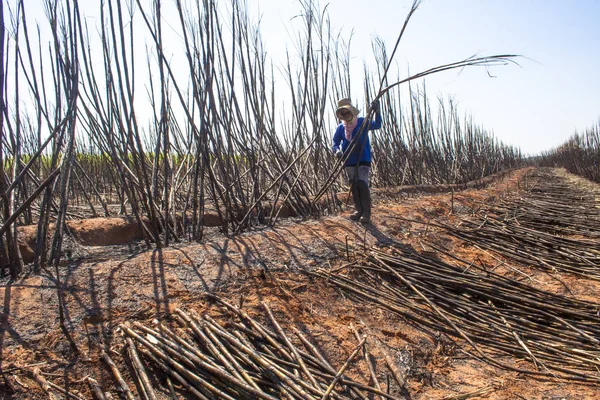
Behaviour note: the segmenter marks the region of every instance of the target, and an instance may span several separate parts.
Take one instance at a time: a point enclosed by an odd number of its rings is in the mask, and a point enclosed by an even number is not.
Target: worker
[[[371,219],[371,198],[369,186],[369,180],[372,160],[371,155],[371,148],[368,131],[381,129],[382,122],[379,100],[372,101],[371,108],[375,113],[375,120],[368,121],[363,117],[358,117],[360,111],[353,106],[350,99],[345,98],[338,101],[336,112],[336,116],[341,122],[338,126],[333,137],[333,152],[339,158],[345,158],[344,165],[354,204],[355,210],[350,216],[351,220],[365,224],[369,224]]]

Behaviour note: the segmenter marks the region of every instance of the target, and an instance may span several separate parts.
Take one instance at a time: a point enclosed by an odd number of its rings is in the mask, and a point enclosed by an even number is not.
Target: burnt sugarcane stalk
[[[359,344],[350,355],[344,364],[337,373],[321,399],[322,400],[326,400],[330,397],[331,393],[342,377],[344,372],[350,365],[354,359],[358,354],[366,341],[367,337],[365,335]]]
[[[308,394],[285,374],[281,371],[272,363],[262,357],[255,351],[251,348],[247,346],[234,336],[224,331],[220,331],[223,337],[231,344],[235,346],[242,351],[254,362],[262,368],[266,369],[267,371],[292,389],[303,398],[309,398]],[[275,344],[275,346],[280,347],[279,345]]]
[[[375,264],[379,266],[366,268],[354,267],[358,276],[343,277],[338,273],[318,270],[316,274],[348,291],[374,302],[383,298],[386,302],[378,302],[383,307],[437,330],[456,335],[456,327],[474,343],[520,357],[528,357],[538,365],[544,365],[544,371],[529,371],[533,375],[550,376],[557,373],[576,381],[597,380],[589,373],[582,373],[575,370],[595,371],[597,362],[592,354],[596,354],[597,318],[592,304],[541,291],[486,271],[477,266],[453,256],[456,261],[464,262],[468,269],[451,265],[421,255],[399,251],[394,256],[373,250],[370,259],[362,262],[368,265]],[[501,365],[502,368],[513,369],[508,365]],[[393,365],[393,361],[388,359],[388,364]],[[403,377],[397,381],[405,382]]]
[[[132,364],[137,375],[140,386],[143,390],[147,400],[155,400],[157,399],[153,389],[152,383],[151,383],[144,366],[139,357],[135,344],[131,338],[127,336],[126,340],[128,347],[127,351]]]
[[[273,397],[237,379],[225,371],[211,360],[204,355],[196,351],[192,352],[169,340],[159,335],[159,333],[148,328],[144,328],[145,332],[155,335],[159,340],[156,345],[172,357],[180,359],[184,363],[191,368],[201,368],[207,371],[207,372],[235,388],[241,390],[261,399],[274,400]]]
[[[90,377],[87,378],[88,385],[89,385],[93,395],[96,400],[106,400],[106,398],[100,386],[96,380]]]
[[[213,335],[210,331],[204,332],[196,323],[192,318],[180,309],[175,310],[182,316],[186,323],[188,323],[197,337],[227,369],[231,373],[239,379],[244,380],[249,384],[259,390],[259,388],[253,380],[246,374],[244,370],[237,361],[223,345],[221,341]]]
[[[274,347],[289,361],[293,361],[292,356],[275,340],[273,335],[267,331],[264,327],[259,324],[246,313],[242,310],[228,303],[222,299],[217,297],[214,297],[216,300],[238,315],[244,320],[250,322],[251,326],[259,332],[263,337],[266,340]],[[205,317],[210,320],[210,316]]]
[[[196,371],[196,365],[186,358],[182,356],[178,357],[185,365],[175,360],[169,352],[162,346],[156,346],[128,327],[122,326],[123,331],[132,338],[144,345],[146,349],[168,366],[169,368],[173,369],[191,383],[197,388],[215,395],[221,398],[229,400],[235,400],[230,395],[210,383],[210,381],[191,371]],[[218,369],[212,369],[215,375],[220,375]],[[201,365],[205,369],[209,369],[205,365]]]
[[[123,378],[117,366],[109,355],[103,350],[101,352],[101,357],[109,367],[112,373],[118,384],[120,389],[125,396],[129,400],[135,400],[135,398],[129,387],[127,383]]]
[[[372,364],[371,356],[368,349],[366,340],[363,349],[363,356],[368,368],[371,380],[376,388],[381,391],[381,388],[375,372],[374,366]],[[360,342],[362,339],[357,329],[351,324],[351,328],[357,340]],[[363,337],[366,338],[366,335]]]
[[[50,400],[59,400],[59,397],[54,394],[52,390],[52,388],[49,383],[43,376],[41,370],[37,367],[35,367],[32,372],[33,377],[36,382],[48,396]]]
[[[189,381],[185,378],[175,370],[166,364],[157,357],[149,350],[141,348],[140,351],[144,356],[150,359],[162,369],[166,373],[171,377],[181,384],[187,393],[193,394],[197,398],[203,400],[211,400],[207,397],[194,386],[188,382]],[[199,377],[194,377],[197,378],[199,381]]]
[[[295,346],[291,343],[289,339],[276,320],[267,304],[263,302],[262,304],[266,311],[270,319],[280,336],[284,341],[296,359],[302,370],[306,375],[315,387],[319,387],[319,385],[309,371]]]

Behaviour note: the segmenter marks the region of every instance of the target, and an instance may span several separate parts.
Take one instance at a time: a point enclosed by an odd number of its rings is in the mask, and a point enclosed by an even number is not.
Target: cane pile
[[[474,217],[464,219],[454,226],[449,224],[439,223],[448,233],[481,249],[495,253],[507,261],[552,272],[563,272],[578,275],[589,279],[600,280],[600,247],[598,241],[600,237],[600,194],[590,190],[579,189],[554,173],[546,173],[542,169],[533,178],[535,183],[524,195],[504,200],[497,205],[482,208]]]
[[[159,369],[183,390],[199,399],[263,399],[267,400],[288,399],[363,399],[376,394],[380,399],[403,399],[383,390],[350,379],[343,374],[365,347],[367,336],[357,336],[358,344],[341,368],[335,369],[316,347],[297,329],[293,327],[295,340],[282,329],[267,303],[261,303],[272,327],[270,328],[253,318],[241,309],[228,303],[219,297],[211,296],[213,300],[226,309],[235,318],[223,325],[205,313],[201,315],[194,312],[177,309],[175,317],[179,326],[176,332],[161,323],[151,328],[138,322],[121,326],[127,340],[130,359],[138,379],[138,383],[147,398],[153,398],[153,385],[148,375],[148,368]],[[302,347],[296,346],[293,341],[302,343]],[[403,379],[399,376],[393,375],[397,379]]]
[[[464,220],[459,227],[446,224],[440,224],[446,229],[450,235],[465,241],[481,249],[492,252],[511,262],[541,269],[551,272],[565,272],[581,276],[589,279],[600,280],[600,251],[596,242],[583,239],[572,239],[529,228],[516,221],[507,221],[497,215],[488,214],[477,220]]]
[[[471,263],[457,261],[457,265],[401,248],[394,248],[392,254],[374,250],[364,260],[351,263],[335,270],[319,269],[314,274],[337,286],[345,292],[355,296],[360,301],[368,301],[400,315],[427,331],[442,332],[463,340],[472,355],[500,368],[532,375],[584,382],[600,383],[600,306],[594,304],[543,291],[514,280],[484,270]],[[527,360],[527,368],[519,366]],[[435,249],[441,254],[444,249]]]
[[[540,172],[536,174],[538,179],[546,181],[543,187],[535,186],[528,190],[526,195],[503,201],[494,207],[492,212],[500,217],[505,221],[514,221],[528,228],[551,233],[556,235],[596,239],[600,238],[600,194],[593,191],[580,189],[551,174]]]

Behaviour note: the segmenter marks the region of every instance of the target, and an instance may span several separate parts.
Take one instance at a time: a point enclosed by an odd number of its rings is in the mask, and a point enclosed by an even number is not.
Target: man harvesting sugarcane
[[[363,117],[358,117],[359,110],[352,105],[350,99],[345,98],[338,101],[338,106],[336,110],[336,116],[341,122],[338,126],[333,137],[333,152],[339,158],[344,158],[344,165],[350,187],[355,208],[355,212],[350,215],[350,219],[365,224],[370,223],[371,215],[371,198],[369,186],[369,179],[371,167],[371,148],[368,131],[381,129],[382,122],[379,100],[375,100],[371,105],[371,109],[375,114],[375,120],[368,120]]]

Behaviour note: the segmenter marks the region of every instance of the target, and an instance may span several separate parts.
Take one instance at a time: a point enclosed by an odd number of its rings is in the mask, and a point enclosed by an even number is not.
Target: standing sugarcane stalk
[[[19,65],[18,61],[20,54],[20,47],[18,41],[20,28],[17,28],[17,34],[15,50],[14,76],[15,82],[15,125],[14,130],[8,123],[8,126],[13,144],[13,170],[12,177],[18,176],[21,168],[22,144],[22,128],[20,112],[19,91]],[[7,237],[7,245],[10,248],[8,252],[11,264],[11,275],[14,279],[22,269],[23,265],[23,261],[19,251],[17,226],[14,224],[11,232]],[[18,195],[14,192],[10,192],[9,196],[10,200],[9,213],[17,207]],[[1,168],[5,167],[0,164]],[[23,12],[22,8],[19,9]]]
[[[4,58],[5,48],[5,31],[6,31],[4,19],[4,3],[0,4],[0,199],[0,203],[3,221],[7,221],[10,215],[9,200],[6,191],[8,179],[7,179],[4,166],[4,135],[5,130],[4,121],[6,106],[4,96],[5,68]],[[4,245],[0,248],[0,258],[10,260],[10,271],[11,275],[15,280],[20,272],[17,266],[13,264],[14,260],[14,254],[13,250],[15,246],[12,237],[9,233],[5,240],[1,240]],[[1,233],[0,238],[4,238],[4,233]]]
[[[69,172],[47,187],[22,210],[3,237],[5,258],[10,260],[13,277],[18,275],[17,225],[38,222],[34,267],[37,271],[48,263],[49,224],[61,213],[61,219],[75,217],[72,207],[82,198],[94,214],[100,202],[106,216],[110,211],[106,204],[114,196],[124,213],[132,213],[143,229],[147,245],[165,246],[180,236],[175,224],[186,230],[191,224],[191,238],[202,238],[206,212],[217,211],[223,233],[238,233],[259,223],[276,224],[286,206],[297,216],[307,216],[334,202],[318,203],[324,192],[333,200],[330,188],[339,183],[337,175],[328,173],[342,167],[330,160],[325,142],[327,101],[350,91],[349,56],[344,39],[333,34],[328,17],[311,3],[303,6],[304,32],[296,39],[300,57],[297,70],[292,67],[293,54],[289,54],[284,72],[291,99],[289,111],[284,93],[274,85],[276,66],[270,65],[259,31],[251,24],[243,4],[232,2],[230,36],[215,1],[198,2],[190,7],[177,1],[180,26],[176,28],[184,39],[188,73],[183,73],[172,54],[164,54],[161,2],[124,4],[121,0],[112,0],[100,5],[100,46],[92,46],[93,41],[85,26],[61,34],[61,26],[69,26],[68,15],[59,12],[66,2],[48,2],[48,21],[52,31],[48,55],[39,35],[38,57],[31,45],[25,17],[25,1],[17,0],[15,36],[8,37],[3,24],[0,43],[4,50],[14,43],[14,51],[2,53],[0,160],[0,216],[3,225],[59,165],[70,140],[69,119],[77,118],[74,158],[77,162],[75,178]],[[389,154],[376,159],[374,184],[425,183],[479,176],[519,161],[520,153],[495,142],[470,120],[460,127],[453,106],[436,134],[426,98],[413,99],[409,118],[396,118],[400,114],[398,85],[437,72],[474,65],[498,65],[513,56],[468,59],[428,70],[393,84],[389,76],[391,58],[379,57],[381,74],[375,79],[365,66],[365,91],[385,101],[389,131],[374,139],[374,144],[389,146]],[[134,40],[143,30],[133,16],[139,10],[155,45],[147,50],[153,119],[147,125],[140,118],[140,97],[135,91],[145,77],[139,71]],[[69,64],[81,66],[76,116],[68,115],[70,90],[63,71],[65,44],[79,42],[80,51],[70,54]],[[22,93],[29,90],[36,116],[28,117]],[[60,204],[61,183],[66,181],[70,199]],[[7,68],[14,65],[15,80],[7,80]],[[288,117],[289,123],[276,120],[279,114]],[[416,0],[410,13],[420,4]]]

